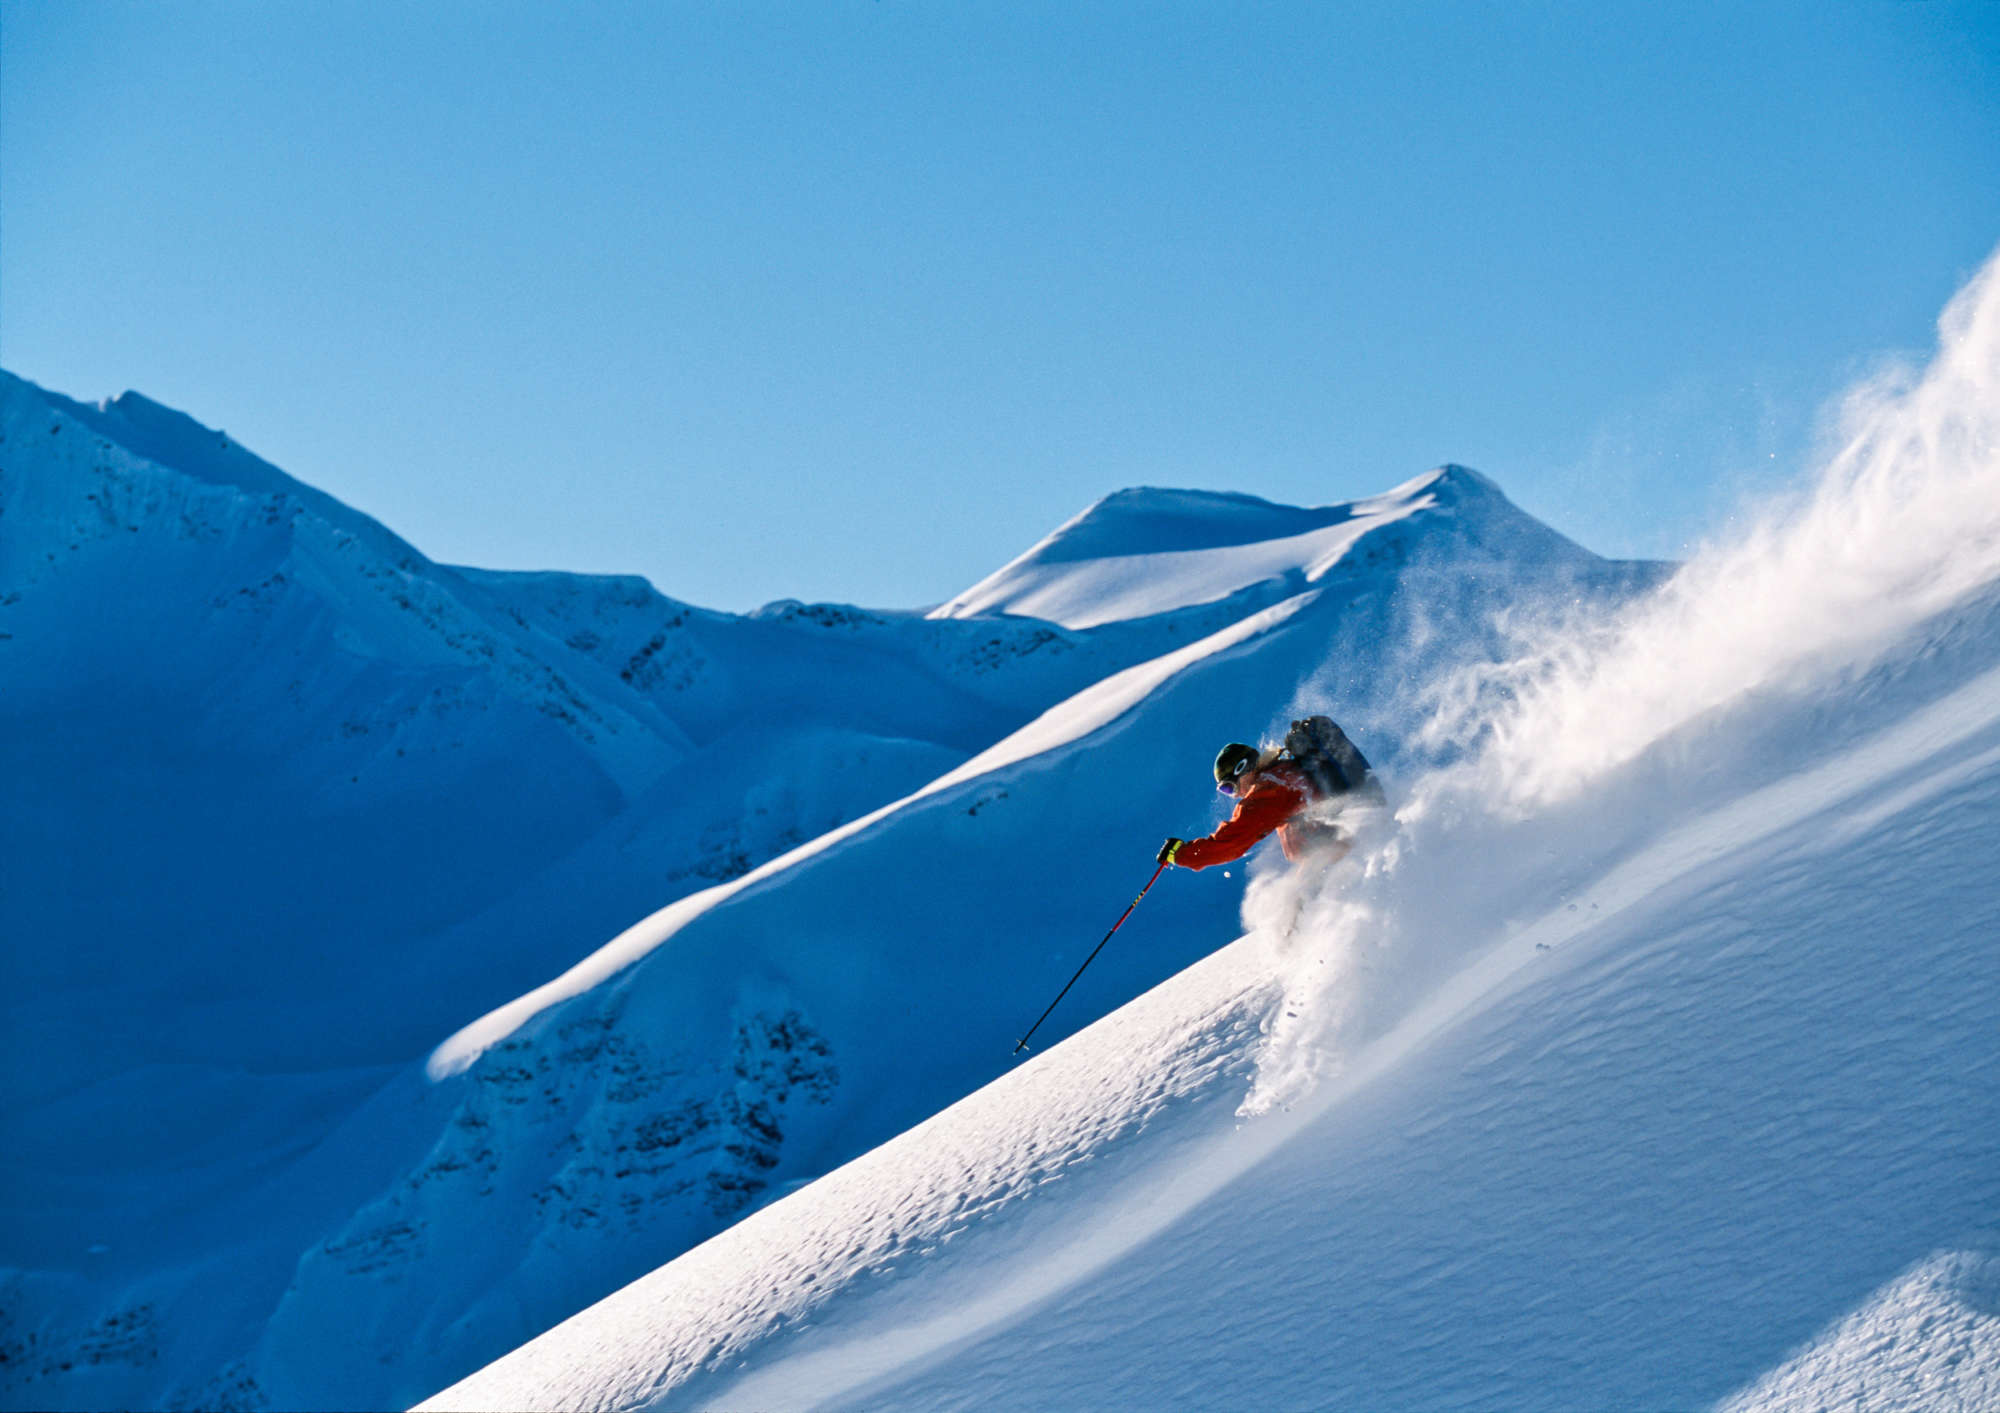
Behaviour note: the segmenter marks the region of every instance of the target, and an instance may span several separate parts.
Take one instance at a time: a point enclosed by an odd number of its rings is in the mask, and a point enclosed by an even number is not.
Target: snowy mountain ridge
[[[1304,590],[1336,571],[1352,574],[1406,561],[1419,545],[1391,527],[1423,511],[1422,552],[1436,559],[1482,554],[1509,559],[1570,557],[1577,548],[1512,507],[1491,480],[1465,467],[1448,464],[1379,496],[1337,506],[1302,511],[1244,495],[1140,488],[1117,492],[1079,514],[1018,558],[930,613],[935,618],[1012,614],[1038,617],[1076,629],[1198,606],[1232,605],[1240,612]]]
[[[576,997],[640,960],[696,918],[734,896],[801,865],[933,795],[971,785],[1035,757],[1068,747],[1116,720],[1180,670],[1271,628],[1307,605],[1293,599],[1251,617],[1217,635],[1105,679],[908,796],[806,842],[737,879],[680,901],[628,930],[576,968],[447,1040],[430,1058],[430,1073],[440,1078],[462,1072],[483,1053],[554,1003]]]
[[[447,571],[497,621],[639,721],[636,701],[708,753],[740,755],[800,703],[821,707],[783,758],[724,792],[778,825],[720,875],[661,881],[698,822],[667,784],[596,799],[556,858],[522,853],[470,913],[355,951],[400,913],[450,914],[407,880],[319,931],[271,908],[296,974],[214,967],[193,933],[139,991],[118,948],[99,946],[109,992],[52,954],[14,995],[88,998],[92,1010],[7,1017],[58,1057],[62,1022],[139,1037],[6,1115],[25,1223],[8,1261],[7,1388],[22,1403],[266,1406],[436,1406],[966,1406],[1145,1406],[1226,1399],[1279,1406],[1815,1406],[1850,1388],[1905,1403],[1991,1402],[2000,1222],[1995,833],[2000,824],[1999,297],[1990,271],[1949,310],[1927,373],[1858,399],[1849,442],[1808,496],[1674,574],[1599,560],[1521,515],[1484,479],[1446,469],[1354,506],[1291,511],[1245,498],[1147,490],[1113,496],[1036,550],[931,616],[783,604],[740,618],[680,606],[632,580]],[[1218,741],[1271,733],[1306,709],[1332,709],[1385,773],[1398,807],[1329,875],[1272,867],[1165,876],[1015,1067],[1012,1042],[1147,873],[1159,834],[1205,829],[1218,807],[1202,767]],[[42,756],[65,729],[99,750],[132,728],[134,691],[78,717],[125,659],[53,652],[43,622],[92,623],[90,586],[139,582],[55,538],[0,641],[70,709],[27,719],[8,764],[36,789],[35,825],[4,840],[55,878],[124,776]],[[258,998],[287,997],[286,1039],[314,1037],[299,981],[346,1007],[373,1002],[376,1053],[245,1068]],[[233,756],[192,776],[159,749],[117,763],[161,773],[160,826],[207,839],[237,815],[188,820],[191,786],[236,791],[264,828],[289,817]],[[123,936],[69,898],[70,910],[4,918],[12,935]],[[160,741],[227,739],[232,695],[209,692]],[[310,973],[331,956],[408,983],[384,1003]],[[199,903],[195,855],[158,855],[158,893]],[[45,473],[41,444],[9,435],[0,480]],[[506,990],[454,970],[468,954],[512,961]],[[161,1151],[99,1136],[145,1113]],[[473,811],[453,869],[494,852]],[[203,609],[177,626],[229,668]],[[620,910],[582,947],[543,935]],[[837,816],[815,829],[802,779]]]
[[[453,570],[192,421],[131,396],[89,409],[7,376],[0,384],[0,650],[12,688],[3,766],[17,793],[0,845],[34,886],[0,896],[6,935],[58,941],[9,951],[7,1173],[15,1199],[0,1346],[8,1399],[38,1405],[370,1407],[412,1401],[1005,1071],[1015,1029],[1166,828],[1196,829],[1215,807],[1202,767],[1217,740],[1273,727],[1297,699],[1331,697],[1385,767],[1401,752],[1393,708],[1402,675],[1501,655],[1493,604],[1627,595],[1659,578],[1656,566],[1608,564],[1537,528],[1496,493],[1459,514],[1413,482],[1352,543],[1352,573],[1304,577],[1327,548],[1310,537],[1267,554],[1250,531],[1355,520],[1347,507],[1302,512],[1171,491],[1112,497],[1123,511],[1178,514],[1183,546],[1205,506],[1264,577],[1183,583],[1178,559],[1125,554],[1116,606],[1067,588],[1094,626],[780,603],[748,616],[703,611],[630,578]],[[1051,1042],[1211,951],[1236,931],[1242,876],[1187,878],[1075,992],[1046,1030]],[[1542,546],[1539,555],[1460,557],[1479,534]],[[678,779],[697,750],[711,788],[691,795]]]

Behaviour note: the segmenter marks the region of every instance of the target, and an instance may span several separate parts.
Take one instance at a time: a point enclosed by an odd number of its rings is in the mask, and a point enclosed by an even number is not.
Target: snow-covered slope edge
[[[994,887],[991,870],[1030,850],[1054,818],[1111,852],[1117,796],[1077,796],[1070,780],[1152,752],[1146,730],[1182,732],[1184,715],[1228,714],[1213,681],[1271,675],[1274,697],[1289,689],[1301,652],[1337,607],[1309,597],[1091,689],[940,784],[741,879],[671,906],[565,977],[473,1027],[439,1050],[425,1096],[437,1141],[302,1262],[253,1357],[258,1386],[290,1398],[294,1389],[352,1403],[379,1374],[351,1362],[355,1346],[400,1350],[411,1371],[450,1363],[512,1331],[518,1341],[647,1268],[647,1251],[678,1251],[746,1214],[764,1192],[781,1191],[923,1118],[1006,1068],[1014,1032],[1076,949],[1075,923],[1115,901],[1080,843],[1064,869],[1043,869],[1033,888]],[[1132,936],[1141,941],[1079,987],[1052,1036],[1208,952],[1235,912],[1235,887],[1221,878],[1189,881]],[[1146,780],[1146,788],[1173,796],[1174,781]]]
[[[864,1289],[919,1327],[938,1319],[955,1331],[975,1330],[994,1309],[1018,1306],[1014,1269],[996,1266],[984,1250],[996,1230],[1008,1233],[1008,1244],[1079,1241],[1109,1194],[1145,1176],[1126,1160],[1143,1133],[1147,1153],[1200,1144],[1235,1127],[1234,1106],[1244,1089],[1258,1020],[1275,998],[1267,967],[1252,943],[1221,951],[932,1119],[739,1224],[424,1406],[449,1408],[694,1406],[722,1387],[763,1342],[823,1319],[823,1306]],[[955,1283],[949,1304],[903,1300],[897,1283],[948,1250],[992,1282]],[[904,1349],[935,1343],[936,1330],[905,1341]],[[884,1360],[864,1355],[853,1362],[873,1373]],[[590,1358],[590,1347],[620,1351],[611,1359]]]

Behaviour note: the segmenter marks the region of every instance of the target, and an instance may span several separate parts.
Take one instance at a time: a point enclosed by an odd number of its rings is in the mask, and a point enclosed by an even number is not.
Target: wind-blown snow
[[[1524,886],[1513,859],[1553,857],[1580,871],[1614,842],[1626,848],[1668,818],[1698,814],[1769,774],[1773,758],[1789,769],[1858,770],[1826,736],[1812,743],[1830,759],[1765,739],[1754,753],[1732,745],[1723,708],[1754,697],[1802,702],[1853,691],[1853,675],[1937,613],[2000,577],[2000,260],[1957,295],[1940,320],[1940,349],[1928,369],[1873,380],[1851,392],[1843,412],[1845,438],[1806,491],[1760,511],[1738,537],[1714,542],[1654,593],[1609,616],[1572,612],[1555,622],[1517,614],[1524,651],[1504,664],[1471,663],[1424,690],[1430,713],[1413,735],[1418,751],[1440,752],[1469,740],[1474,748],[1409,784],[1401,834],[1364,859],[1365,884],[1302,900],[1298,879],[1274,880],[1251,894],[1245,922],[1259,926],[1304,909],[1314,941],[1289,964],[1296,1016],[1272,1040],[1252,1109],[1282,1102],[1337,1057],[1348,1036],[1397,1012],[1391,991],[1423,988],[1436,978],[1417,936],[1476,932],[1479,915],[1515,908]],[[1463,916],[1440,912],[1436,900],[1458,895],[1425,879],[1483,877]],[[1662,762],[1645,775],[1644,801],[1614,774],[1649,750]],[[1496,877],[1482,859],[1507,858],[1517,877]]]
[[[1424,730],[1430,742],[1486,733],[1475,790],[1524,808],[1567,797],[1701,714],[1761,687],[1820,679],[1864,663],[1921,621],[2000,574],[2000,266],[1990,263],[1953,301],[1940,320],[1940,352],[1922,373],[1888,373],[1853,390],[1843,411],[1843,444],[1805,494],[1757,513],[1748,531],[1705,548],[1657,594],[1603,625],[1565,624],[1553,638],[1500,669],[1474,668],[1457,681]]]
[[[1992,1273],[2000,1251],[2000,774],[2000,281],[1990,265],[1945,314],[1939,358],[1920,378],[1858,396],[1846,440],[1808,493],[1703,555],[1630,613],[1510,624],[1524,651],[1503,666],[1447,664],[1411,684],[1432,725],[1404,750],[1400,821],[1323,879],[1261,876],[1244,903],[1251,936],[944,1113],[705,1244],[427,1403],[426,1407],[1153,1407],[1215,1402],[1280,1407],[1989,1407],[2000,1400]],[[1150,1093],[1178,1093],[1143,1126],[1121,1120]],[[1078,1093],[1098,1095],[1104,1128],[1074,1122]]]

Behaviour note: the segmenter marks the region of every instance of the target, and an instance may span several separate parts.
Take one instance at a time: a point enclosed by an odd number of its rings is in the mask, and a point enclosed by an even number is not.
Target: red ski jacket
[[[1288,861],[1295,861],[1318,844],[1322,835],[1338,832],[1315,822],[1295,819],[1313,799],[1313,792],[1301,768],[1290,760],[1279,760],[1263,771],[1253,788],[1239,800],[1229,819],[1208,836],[1184,842],[1173,858],[1174,864],[1197,870],[1239,859],[1275,830]]]

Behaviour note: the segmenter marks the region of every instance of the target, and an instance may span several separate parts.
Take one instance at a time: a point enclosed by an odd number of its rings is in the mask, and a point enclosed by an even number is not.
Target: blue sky
[[[79,398],[135,388],[211,423],[451,562],[645,573],[667,594],[737,609],[782,596],[916,607],[962,589],[1098,496],[1128,484],[1207,486],[1314,504],[1376,492],[1445,459],[1479,466],[1527,508],[1602,553],[1679,554],[1745,494],[1797,472],[1822,400],[1889,353],[1922,353],[1943,302],[2000,240],[2000,5],[1230,5],[848,4],[736,5],[0,2],[0,364]]]

